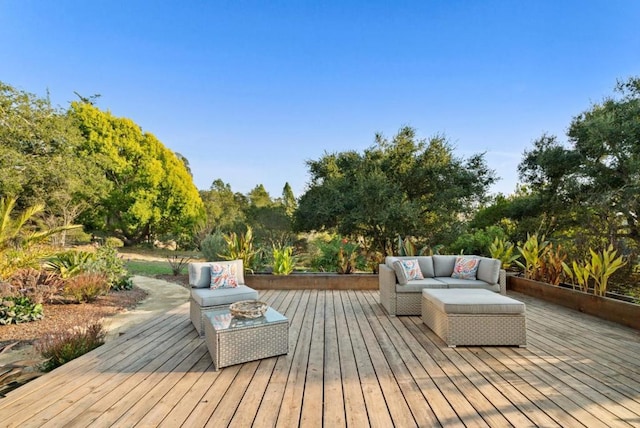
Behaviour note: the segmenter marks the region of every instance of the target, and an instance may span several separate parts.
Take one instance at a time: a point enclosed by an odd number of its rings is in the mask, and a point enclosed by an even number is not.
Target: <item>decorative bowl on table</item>
[[[231,304],[229,307],[231,314],[234,318],[251,319],[262,317],[265,313],[268,307],[266,303],[256,300],[243,300]]]

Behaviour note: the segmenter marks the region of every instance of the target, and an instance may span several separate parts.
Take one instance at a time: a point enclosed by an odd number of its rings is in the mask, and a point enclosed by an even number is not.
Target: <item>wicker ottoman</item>
[[[232,316],[228,308],[209,311],[204,314],[204,324],[205,342],[212,358],[215,370],[228,366],[279,355],[287,354],[289,350],[288,342],[289,338],[289,322],[287,318],[272,308],[268,308],[264,316],[256,319],[237,319]]]
[[[526,329],[525,304],[514,299],[487,290],[475,289],[425,289],[422,293],[422,321],[450,347],[459,345],[496,346],[526,346]]]

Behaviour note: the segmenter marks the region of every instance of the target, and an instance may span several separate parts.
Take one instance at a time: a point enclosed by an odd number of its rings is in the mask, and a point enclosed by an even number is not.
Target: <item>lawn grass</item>
[[[170,265],[168,261],[159,261],[137,260],[130,260],[125,263],[125,267],[131,275],[153,276],[158,275],[170,275],[173,273]],[[182,270],[182,273],[187,273],[186,265]]]

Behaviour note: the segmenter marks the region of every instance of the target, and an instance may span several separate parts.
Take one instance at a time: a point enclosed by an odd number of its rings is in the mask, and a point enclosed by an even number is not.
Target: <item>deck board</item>
[[[378,303],[377,290],[264,290],[260,297],[290,319],[289,354],[214,370],[206,347],[189,322],[187,304],[129,331],[121,337],[16,390],[0,400],[0,418],[7,427],[76,426],[226,426],[243,427],[336,426],[552,426],[627,427],[640,425],[640,332],[516,293],[509,294],[527,304],[528,347],[448,347],[417,317],[388,317]]]

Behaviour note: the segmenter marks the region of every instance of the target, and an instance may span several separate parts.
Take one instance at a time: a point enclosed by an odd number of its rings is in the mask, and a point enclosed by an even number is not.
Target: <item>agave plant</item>
[[[71,251],[61,252],[52,257],[44,263],[44,268],[58,274],[61,278],[66,279],[81,273],[88,269],[93,262],[95,261],[96,257],[94,253],[83,251],[75,251]]]

